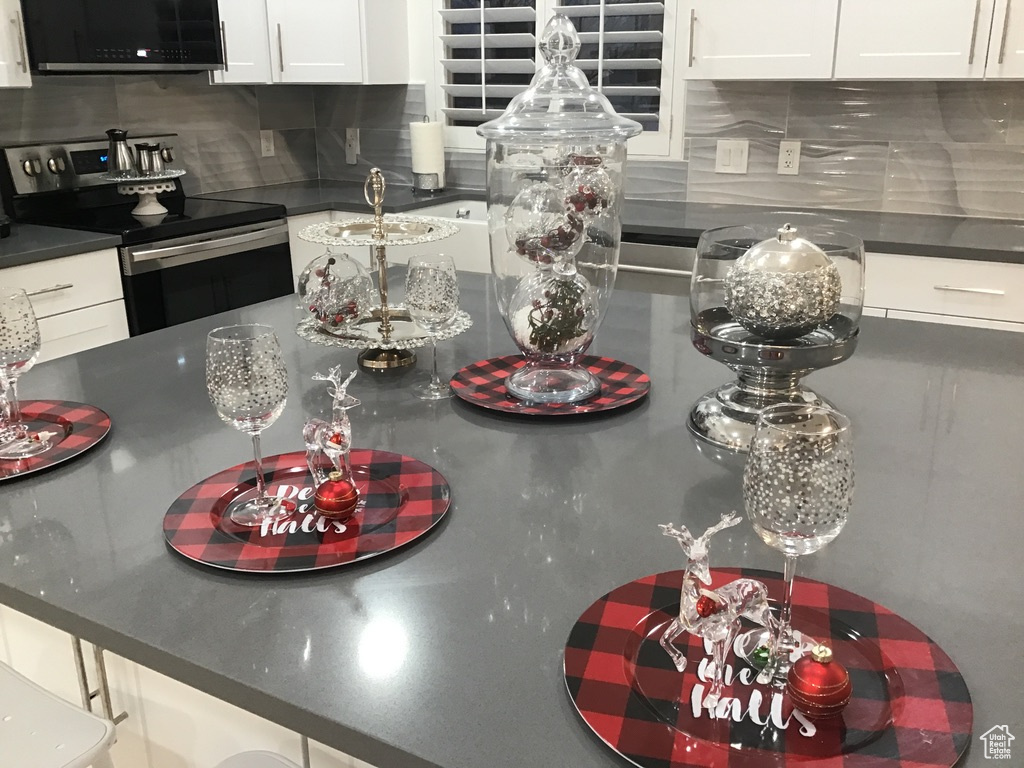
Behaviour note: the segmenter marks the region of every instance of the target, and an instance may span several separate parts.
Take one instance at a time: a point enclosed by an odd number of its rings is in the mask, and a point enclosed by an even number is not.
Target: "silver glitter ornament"
[[[725,280],[724,303],[729,312],[743,327],[767,340],[780,340],[797,338],[813,330],[836,314],[841,294],[841,279],[838,269],[825,252],[808,240],[797,237],[797,229],[787,224],[778,230],[778,236],[756,244],[740,257],[728,271]]]

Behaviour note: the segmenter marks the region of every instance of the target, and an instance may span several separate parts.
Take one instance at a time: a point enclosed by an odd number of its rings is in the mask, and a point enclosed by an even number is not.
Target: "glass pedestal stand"
[[[300,239],[333,247],[369,246],[371,254],[370,263],[377,272],[380,303],[368,321],[377,323],[377,333],[363,343],[356,343],[362,350],[358,357],[358,365],[366,371],[377,372],[408,367],[415,363],[417,357],[410,347],[423,346],[406,338],[400,341],[396,338],[396,323],[411,324],[407,310],[397,308],[388,301],[387,246],[403,246],[421,244],[445,239],[458,233],[459,228],[445,221],[423,217],[396,215],[384,216],[382,209],[386,184],[380,169],[372,168],[364,185],[364,198],[374,210],[373,218],[362,218],[314,224],[303,229],[297,234]],[[351,333],[346,341],[359,341]]]
[[[692,407],[687,422],[688,429],[696,440],[698,449],[720,459],[746,453],[752,440],[758,415],[768,406],[786,402],[820,405],[829,403],[800,382],[803,377],[817,370],[840,363],[852,355],[858,342],[859,329],[848,317],[838,314],[807,335],[792,340],[766,341],[740,325],[723,306],[701,311],[691,326],[691,337],[694,347],[704,355],[727,366],[737,374],[737,379],[705,394]]]

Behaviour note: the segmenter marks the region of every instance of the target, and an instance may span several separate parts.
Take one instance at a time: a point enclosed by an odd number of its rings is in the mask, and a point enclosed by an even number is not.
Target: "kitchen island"
[[[328,397],[310,376],[338,363],[355,368],[355,351],[309,345],[294,335],[294,298],[285,298],[146,335],[41,365],[22,379],[23,398],[64,398],[91,403],[109,412],[114,428],[105,444],[61,468],[4,485],[0,505],[0,603],[383,768],[514,768],[540,766],[624,766],[580,721],[566,693],[561,671],[563,644],[578,615],[600,595],[642,575],[682,567],[680,548],[662,537],[656,524],[674,521],[700,530],[743,504],[737,472],[698,453],[685,428],[686,412],[699,395],[727,380],[730,373],[691,348],[686,298],[618,291],[592,352],[631,362],[651,374],[652,394],[636,406],[607,416],[545,420],[499,417],[457,401],[428,403],[412,398],[408,385],[426,366],[392,378],[359,374],[351,388],[363,405],[351,412],[356,445],[403,453],[429,462],[448,478],[454,499],[450,513],[431,534],[398,552],[337,570],[281,577],[228,573],[193,564],[168,550],[161,531],[162,515],[177,495],[209,474],[250,459],[248,439],[220,423],[205,394],[204,351],[207,330],[233,322],[265,322],[277,327],[289,371],[290,399],[282,418],[263,434],[264,455],[302,450],[301,423],[328,407]],[[1022,692],[1024,481],[1019,458],[1024,432],[1024,336],[996,331],[864,318],[860,346],[850,361],[810,376],[808,383],[853,418],[857,488],[848,527],[828,548],[801,561],[800,574],[839,585],[889,607],[932,637],[957,663],[975,700],[974,738],[964,766],[987,765],[976,737],[998,723],[1024,739]],[[463,275],[462,304],[475,320],[471,331],[439,346],[439,364],[449,372],[478,359],[515,352],[484,277]],[[781,559],[744,524],[715,541],[713,565],[781,569]]]

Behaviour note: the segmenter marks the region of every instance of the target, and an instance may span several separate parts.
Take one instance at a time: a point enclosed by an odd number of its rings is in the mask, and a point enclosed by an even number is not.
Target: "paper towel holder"
[[[413,173],[413,187],[415,192],[438,192],[443,191],[438,173]]]
[[[443,191],[445,184],[443,167],[444,163],[443,134],[436,136],[434,146],[418,144],[414,124],[411,124],[413,152],[412,172],[413,180],[413,191],[433,193]],[[423,124],[430,124],[430,118],[425,115],[422,120]],[[416,168],[417,164],[421,166],[420,173]]]

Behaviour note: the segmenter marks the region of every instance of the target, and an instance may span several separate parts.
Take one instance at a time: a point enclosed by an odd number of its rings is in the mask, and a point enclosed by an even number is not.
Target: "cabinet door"
[[[222,29],[222,42],[225,54],[226,69],[212,73],[212,81],[218,83],[270,83],[272,79],[267,17],[264,0],[219,0],[218,5]]]
[[[274,81],[296,83],[361,83],[363,78],[360,13],[360,0],[267,0],[267,6]]]
[[[945,0],[939,9],[933,0],[858,0],[844,3],[840,14],[835,73],[836,79],[893,79],[897,78],[950,79],[980,77],[984,74],[992,14],[992,0]]]
[[[0,87],[31,87],[31,77],[29,73],[29,66],[23,19],[19,0],[0,0],[0,52]]]
[[[678,42],[687,57],[683,70],[685,79],[822,79],[831,78],[838,0],[696,0],[683,5],[684,22],[688,21],[687,37]]]
[[[298,233],[304,228],[313,224],[330,221],[334,218],[334,213],[330,211],[288,216],[289,244],[293,275],[296,288],[299,275],[312,260],[324,254],[328,250],[325,245],[309,242],[299,238]]]
[[[105,303],[37,320],[43,342],[38,362],[48,361],[129,338],[125,305],[123,299]]]
[[[1024,0],[998,0],[993,16],[992,31],[986,73],[987,78],[1024,78]]]

